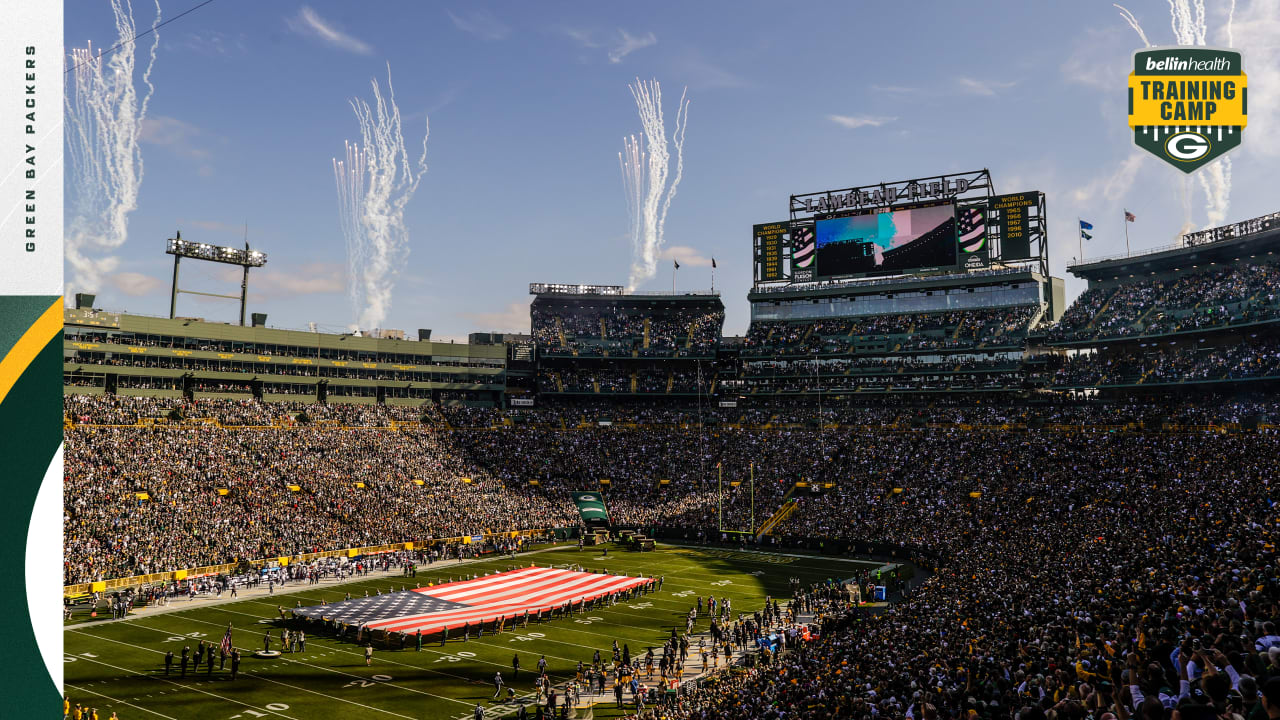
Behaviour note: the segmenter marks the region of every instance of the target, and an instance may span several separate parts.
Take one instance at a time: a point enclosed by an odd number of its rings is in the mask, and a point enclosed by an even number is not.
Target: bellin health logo
[[[1247,77],[1243,71],[1241,53],[1237,51],[1198,47],[1179,46],[1141,50],[1134,53],[1134,68],[1128,80],[1129,108],[1128,125],[1133,128],[1135,144],[1187,173],[1191,173],[1238,146],[1247,122]]]

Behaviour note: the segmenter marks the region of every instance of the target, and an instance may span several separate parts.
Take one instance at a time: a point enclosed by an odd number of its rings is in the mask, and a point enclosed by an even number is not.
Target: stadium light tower
[[[240,300],[239,325],[245,325],[248,274],[251,267],[263,267],[266,263],[266,254],[260,251],[251,250],[246,239],[244,249],[199,243],[183,240],[179,230],[174,238],[168,239],[166,253],[174,256],[173,278],[171,288],[170,319],[175,319],[177,294],[181,293]],[[226,295],[193,291],[179,289],[178,285],[180,261],[184,257],[199,260],[239,266],[243,268],[243,272],[239,295]]]

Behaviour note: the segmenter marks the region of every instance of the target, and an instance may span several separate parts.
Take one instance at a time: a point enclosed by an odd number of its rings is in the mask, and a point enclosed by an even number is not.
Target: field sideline
[[[571,679],[580,660],[589,665],[595,649],[609,661],[613,639],[629,646],[633,656],[642,656],[647,647],[661,645],[674,626],[683,632],[684,618],[699,594],[731,598],[735,613],[758,610],[766,595],[785,599],[791,576],[806,582],[848,577],[858,570],[882,566],[878,562],[666,546],[647,554],[611,549],[607,559],[595,547],[579,551],[575,545],[530,554],[420,569],[414,581],[396,575],[332,584],[290,586],[274,595],[143,616],[115,622],[73,624],[65,627],[65,690],[71,701],[98,708],[103,719],[115,710],[123,720],[164,717],[173,720],[221,720],[276,717],[296,720],[360,718],[454,719],[471,720],[476,702],[484,704],[487,719],[514,715],[511,706],[492,703],[494,673],[500,671],[519,696],[532,700],[532,682],[538,658],[544,655],[554,683]],[[278,648],[278,607],[334,602],[345,596],[450,580],[463,572],[481,574],[532,563],[543,565],[581,564],[587,570],[666,576],[663,589],[620,604],[465,642],[454,634],[442,648],[438,640],[424,644],[422,651],[376,649],[372,667],[366,667],[360,646],[308,631],[307,651],[265,661],[252,656],[266,631],[272,631]],[[230,670],[189,672],[186,679],[164,675],[163,654],[203,640],[217,645],[229,621],[234,627],[234,643],[244,656],[238,679],[231,681]],[[611,692],[596,709],[597,718],[617,716]],[[511,678],[511,660],[518,652],[522,669],[519,679]],[[700,615],[697,631],[705,632],[710,620]]]

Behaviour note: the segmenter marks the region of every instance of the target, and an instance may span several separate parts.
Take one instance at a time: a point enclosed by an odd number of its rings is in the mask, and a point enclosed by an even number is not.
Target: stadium
[[[791,4],[393,3],[86,2],[50,20],[62,42],[22,38],[8,71],[22,167],[0,180],[23,207],[0,220],[9,230],[1,285],[33,293],[7,305],[0,396],[10,429],[9,561],[18,577],[4,718],[41,718],[56,698],[70,720],[1280,720],[1280,272],[1275,160],[1280,156],[1280,0],[969,4],[823,3],[798,11]],[[25,4],[7,31],[36,25]]]
[[[468,343],[430,341],[430,331],[343,334],[273,329],[256,313],[249,326],[99,309],[87,294],[64,312],[66,694],[125,716],[501,718],[524,717],[773,718],[952,717],[1163,717],[1167,708],[1244,713],[1275,692],[1277,564],[1270,482],[1280,447],[1272,422],[1280,370],[1280,213],[1187,235],[1174,246],[1074,263],[1067,269],[1089,287],[1067,306],[1061,278],[1049,276],[1044,193],[994,194],[988,171],[790,197],[791,218],[754,226],[749,331],[724,336],[725,305],[743,301],[713,292],[631,292],[621,286],[530,283],[529,334],[473,333]]]

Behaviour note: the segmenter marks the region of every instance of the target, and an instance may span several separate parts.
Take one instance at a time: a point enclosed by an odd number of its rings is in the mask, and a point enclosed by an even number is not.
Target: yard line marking
[[[409,720],[415,720],[410,716],[404,715],[372,706],[367,705],[351,700],[341,698],[287,683],[282,682],[263,677],[254,673],[245,672],[246,675],[252,675],[268,682],[299,690],[335,700],[347,703]],[[469,706],[470,703],[455,700],[453,701]],[[432,696],[435,697],[444,697],[442,696]]]
[[[88,689],[87,687],[79,686],[69,682],[64,684],[68,687],[106,699],[123,704],[127,706],[147,712],[169,720],[177,720],[177,719],[121,699],[112,697],[96,691]],[[151,698],[151,695],[146,696]]]
[[[105,666],[136,676],[156,681],[165,682],[189,690],[211,696],[230,703],[259,710],[257,706],[203,690],[190,685],[186,685],[178,682],[102,662],[98,660],[85,658],[89,662]],[[276,711],[260,708],[272,714],[291,720],[300,720]],[[71,631],[83,634],[77,631]]]
[[[282,660],[361,680],[366,680],[370,678],[339,670],[291,659],[282,655],[276,660]],[[462,704],[470,704],[461,701],[389,682],[383,682],[379,684],[415,693]],[[81,634],[151,652],[163,654],[161,651],[114,639],[103,636],[97,636],[77,631]],[[165,634],[169,631],[142,625],[134,622],[128,625]],[[251,673],[256,677],[261,677],[260,673]],[[243,674],[251,674],[248,670]],[[341,700],[345,702],[354,702],[352,701]]]
[[[378,661],[414,669],[431,672],[435,674],[458,679],[470,683],[472,678],[443,671],[436,668],[407,663],[380,657]],[[363,651],[346,650],[336,645],[337,640],[327,639],[313,642],[318,642],[324,646],[329,647],[329,643],[335,643],[329,655],[336,652],[359,657],[363,657]],[[509,665],[484,659],[479,657],[467,658],[474,661],[503,668],[509,667]],[[436,655],[452,656],[456,653],[429,648],[424,645],[423,651]],[[212,625],[221,627],[220,623],[188,618],[182,618],[184,622]],[[140,625],[131,620],[127,625],[169,634],[169,631]],[[549,678],[569,678],[573,675],[549,674]],[[108,640],[106,637],[90,635],[92,637]],[[222,609],[223,612],[235,612]]]

